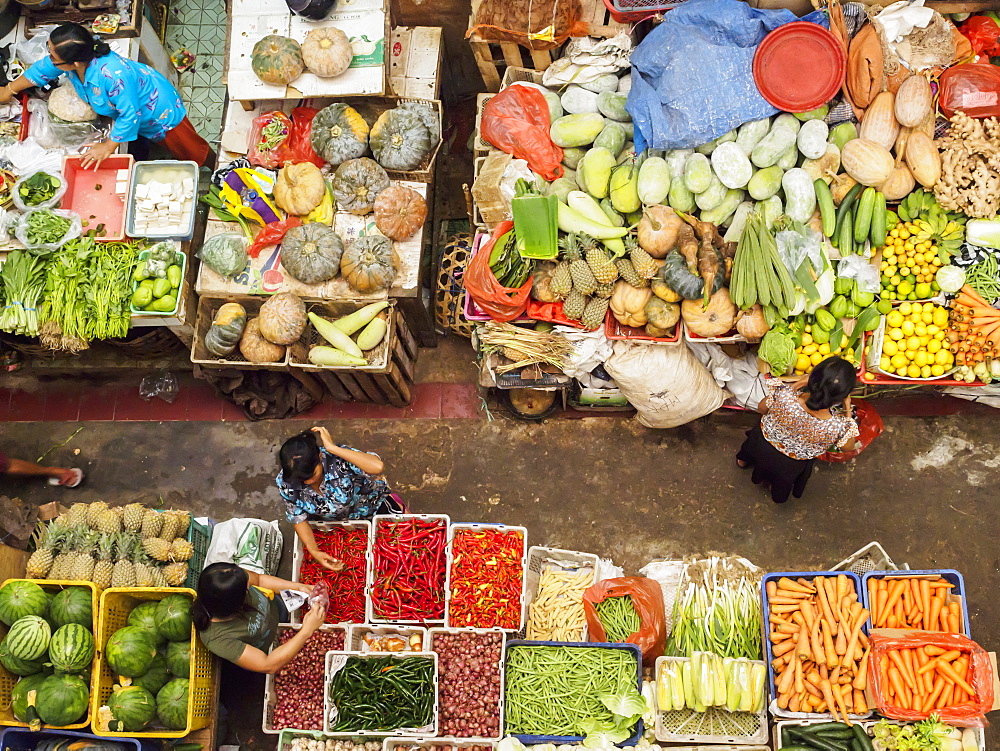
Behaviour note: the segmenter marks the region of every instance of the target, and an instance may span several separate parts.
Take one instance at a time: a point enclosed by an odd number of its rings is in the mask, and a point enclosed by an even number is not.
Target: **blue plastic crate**
[[[623,643],[602,643],[543,641],[537,641],[514,639],[506,643],[505,660],[509,659],[511,650],[520,646],[543,647],[594,648],[622,649],[632,652],[636,658],[637,689],[641,692],[642,688],[642,651],[637,645]],[[563,744],[578,743],[584,740],[585,736],[560,736],[513,734],[520,741],[525,744]],[[644,727],[642,719],[636,723],[635,731],[629,738],[616,745],[623,746],[634,746],[643,735]]]
[[[806,572],[777,572],[765,574],[761,581],[763,642],[765,647],[768,674],[769,696],[773,698],[777,696],[773,663],[772,643],[768,637],[770,608],[766,585],[769,581],[776,581],[786,577],[793,580],[800,578],[811,580],[817,577],[836,577],[842,575],[847,576],[853,583],[858,596],[858,601],[864,604],[864,595],[861,578],[856,574],[850,571],[808,571]],[[771,713],[778,717],[797,718],[810,717],[825,717],[831,715],[814,713],[794,713],[774,707]],[[865,633],[869,631],[866,623],[862,628]],[[859,717],[869,717],[870,712]]]
[[[868,595],[868,580],[875,579],[909,577],[925,575],[938,576],[954,586],[950,593],[960,596],[962,600],[962,624],[961,633],[971,638],[967,599],[963,576],[959,571],[952,569],[940,569],[936,570],[875,571],[864,574],[862,580],[863,597],[864,606],[871,611]],[[870,618],[866,626],[871,627]]]
[[[158,742],[128,738],[103,738],[87,733],[61,730],[57,731],[44,730],[37,732],[33,732],[24,728],[12,728],[3,729],[0,735],[0,751],[33,751],[40,742],[46,740],[85,739],[97,742],[106,742],[119,744],[129,750],[142,751],[159,751],[160,746]]]

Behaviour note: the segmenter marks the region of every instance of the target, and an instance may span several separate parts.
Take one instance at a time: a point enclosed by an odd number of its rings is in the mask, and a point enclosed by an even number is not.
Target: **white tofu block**
[[[181,202],[178,200],[174,200],[169,203],[169,211],[175,214],[179,214],[181,207]]]
[[[116,179],[118,181],[128,181],[129,177],[130,170],[126,168],[124,169],[118,169]]]
[[[141,201],[146,199],[148,195],[148,186],[140,183],[136,185],[135,192],[135,196],[137,200]]]
[[[182,179],[182,185],[184,190],[190,193],[192,193],[194,189],[194,183],[193,178],[187,177]]]

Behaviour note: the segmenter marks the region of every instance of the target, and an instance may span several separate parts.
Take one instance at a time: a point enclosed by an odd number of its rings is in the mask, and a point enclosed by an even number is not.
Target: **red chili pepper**
[[[519,629],[522,611],[523,559],[523,536],[519,531],[488,529],[460,529],[455,532],[452,545],[452,562],[450,582],[449,622],[455,627],[465,627]]]
[[[447,529],[444,520],[427,520],[402,517],[377,522],[373,547],[373,586],[370,593],[375,615],[380,618],[421,621],[430,620],[443,620],[445,595],[445,567],[443,559]]]
[[[304,555],[300,568],[299,580],[307,584],[314,584],[321,580],[326,581],[330,592],[330,601],[326,616],[326,623],[336,623],[340,622],[361,623],[365,621],[365,602],[367,534],[365,530],[336,527],[328,531],[315,530],[314,535],[320,551],[331,555],[344,563],[344,568],[338,572],[329,571],[311,557],[308,551],[303,551]]]

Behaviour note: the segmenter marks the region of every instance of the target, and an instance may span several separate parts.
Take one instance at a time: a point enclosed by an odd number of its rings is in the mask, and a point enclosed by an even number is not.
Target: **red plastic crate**
[[[608,339],[615,340],[644,341],[653,343],[670,344],[680,342],[683,323],[679,321],[674,327],[674,333],[667,337],[653,337],[647,334],[644,328],[638,328],[625,326],[618,322],[610,310],[605,318],[605,335]]]
[[[97,239],[104,241],[119,241],[125,239],[125,224],[127,188],[120,194],[116,192],[117,174],[119,170],[126,169],[131,170],[134,160],[131,154],[113,154],[102,162],[97,169],[84,169],[81,165],[82,156],[76,155],[66,156],[63,165],[63,175],[67,188],[61,202],[61,207],[77,212],[85,224],[84,232],[96,229],[99,224],[104,224],[104,235]]]

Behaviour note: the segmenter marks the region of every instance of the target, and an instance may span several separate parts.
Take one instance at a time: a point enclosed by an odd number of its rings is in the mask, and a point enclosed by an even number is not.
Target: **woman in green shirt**
[[[315,604],[303,616],[302,626],[290,640],[268,652],[274,641],[278,623],[287,620],[288,615],[277,593],[288,588],[310,594],[313,586],[249,572],[234,564],[219,562],[206,567],[199,577],[198,595],[192,606],[192,619],[202,641],[212,653],[245,669],[262,673],[276,673],[293,659],[325,619],[325,609]],[[271,596],[262,590],[271,590]]]

